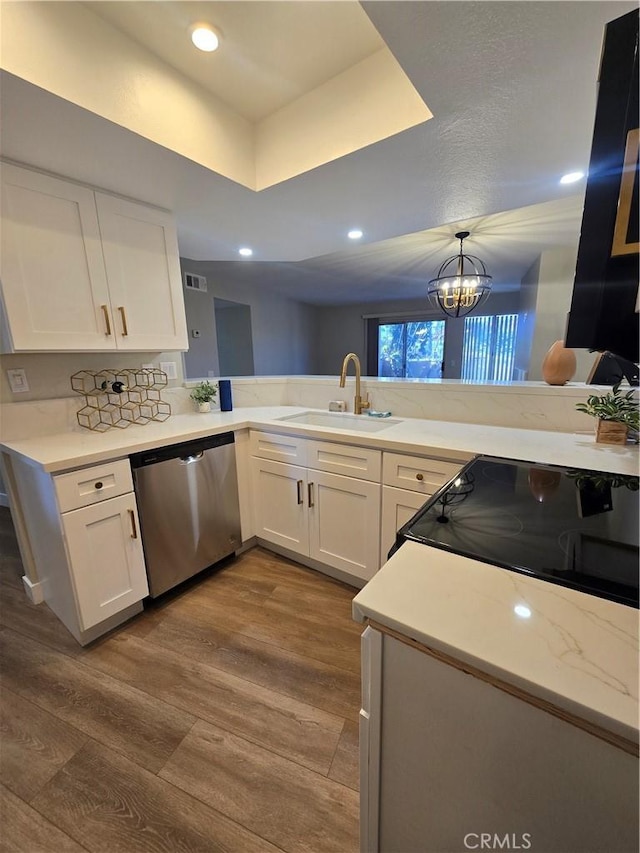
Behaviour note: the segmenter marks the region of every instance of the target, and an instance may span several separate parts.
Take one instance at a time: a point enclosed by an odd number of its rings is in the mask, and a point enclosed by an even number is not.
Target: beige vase
[[[546,383],[552,385],[563,385],[573,378],[575,374],[577,366],[576,357],[573,350],[565,347],[563,340],[558,340],[551,345],[543,360],[541,369],[543,378]]]

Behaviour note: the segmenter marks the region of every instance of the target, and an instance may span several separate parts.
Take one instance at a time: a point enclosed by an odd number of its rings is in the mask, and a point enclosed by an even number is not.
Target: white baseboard
[[[42,583],[38,582],[34,583],[24,574],[22,578],[23,583],[27,596],[33,604],[41,604],[44,600],[44,596]]]

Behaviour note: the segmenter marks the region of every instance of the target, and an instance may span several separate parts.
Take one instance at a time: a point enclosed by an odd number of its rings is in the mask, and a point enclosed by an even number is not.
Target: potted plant
[[[217,392],[217,388],[208,381],[203,381],[193,388],[190,397],[197,405],[198,411],[203,413],[210,412],[211,408],[211,402],[216,396]]]
[[[634,398],[634,391],[620,392],[620,382],[613,387],[611,392],[603,395],[593,395],[589,396],[586,403],[576,403],[576,409],[589,415],[597,418],[596,441],[601,443],[622,444],[626,442],[629,429],[638,432],[640,425],[640,420],[638,404]]]

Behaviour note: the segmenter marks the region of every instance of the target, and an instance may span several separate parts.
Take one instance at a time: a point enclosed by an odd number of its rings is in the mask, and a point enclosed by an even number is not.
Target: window
[[[419,321],[380,323],[377,330],[377,375],[384,377],[430,378],[441,378],[443,373],[445,326],[445,319],[434,321]]]
[[[518,318],[518,314],[502,314],[504,315],[467,317],[464,321],[464,330],[461,379],[474,382],[491,381],[511,381],[513,374]]]

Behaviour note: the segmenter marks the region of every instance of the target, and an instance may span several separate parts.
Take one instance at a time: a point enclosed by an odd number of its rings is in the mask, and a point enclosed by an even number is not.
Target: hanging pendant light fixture
[[[460,253],[446,259],[439,269],[436,277],[428,282],[428,295],[434,305],[438,307],[447,315],[453,317],[465,316],[487,299],[491,289],[492,277],[487,274],[484,263],[475,256],[463,254],[463,242],[471,232],[462,231],[455,234],[456,239],[460,240]]]

